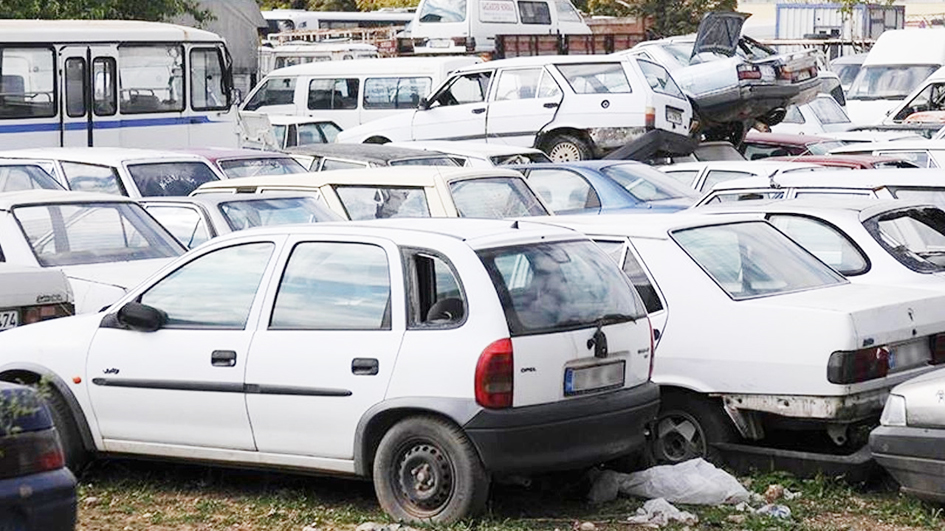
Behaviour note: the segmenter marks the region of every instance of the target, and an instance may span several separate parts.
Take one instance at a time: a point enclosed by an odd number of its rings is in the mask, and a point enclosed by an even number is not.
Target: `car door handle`
[[[543,103],[543,107],[551,109],[559,106],[559,103],[555,102],[554,102]]]
[[[476,109],[472,109],[472,111],[470,111],[474,114],[481,114],[485,112],[487,110],[484,108],[478,108]]]
[[[215,367],[233,367],[236,365],[237,355],[235,351],[227,350],[214,350],[211,355],[211,364]]]
[[[352,360],[351,370],[354,375],[377,375],[379,371],[379,363],[377,359],[371,358],[356,358]]]

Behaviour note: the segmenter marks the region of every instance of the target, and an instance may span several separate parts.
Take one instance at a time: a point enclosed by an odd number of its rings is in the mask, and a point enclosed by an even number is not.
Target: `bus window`
[[[68,117],[80,117],[86,115],[86,100],[85,95],[86,91],[85,87],[86,81],[86,62],[84,58],[72,57],[65,60],[65,89],[66,111]]]
[[[124,45],[119,47],[120,89],[120,112],[131,114],[175,111],[179,112],[184,110],[183,84],[183,55],[181,46],[171,45]]]
[[[23,118],[52,117],[56,115],[53,76],[54,57],[52,49],[38,48],[3,48],[0,60],[0,118]]]
[[[93,107],[94,113],[98,116],[109,116],[114,115],[117,111],[116,70],[116,64],[114,59],[109,57],[100,57],[93,60]]]
[[[356,109],[358,105],[359,88],[360,80],[356,78],[348,79],[313,79],[309,84],[308,109],[313,110],[340,109]]]
[[[214,48],[198,48],[191,51],[190,58],[191,80],[191,105],[193,109],[198,110],[225,109],[229,107],[228,97],[223,68],[223,59],[218,49]]]

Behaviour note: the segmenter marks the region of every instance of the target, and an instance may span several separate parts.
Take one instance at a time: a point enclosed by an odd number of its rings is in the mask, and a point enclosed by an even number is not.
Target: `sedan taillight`
[[[828,362],[828,381],[837,384],[850,384],[885,377],[889,371],[889,350],[885,347],[871,347],[854,351],[841,351],[832,353]]]
[[[737,72],[739,80],[751,79],[762,79],[762,74],[760,68],[754,65],[748,64],[742,64],[737,66]]]
[[[24,307],[22,312],[23,318],[23,324],[30,324],[56,318],[74,315],[74,305],[71,303],[56,303],[54,304],[41,305]]]
[[[513,371],[514,365],[511,339],[505,338],[496,341],[487,346],[480,355],[477,364],[475,374],[475,397],[478,404],[483,407],[493,409],[507,408],[512,406],[513,388]]]

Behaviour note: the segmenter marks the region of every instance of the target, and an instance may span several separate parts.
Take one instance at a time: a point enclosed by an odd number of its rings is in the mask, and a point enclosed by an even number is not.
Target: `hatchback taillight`
[[[737,74],[739,80],[750,79],[761,79],[762,75],[760,69],[756,66],[748,64],[742,64],[737,66]]]
[[[483,407],[492,409],[507,408],[512,406],[513,390],[513,352],[511,340],[507,338],[495,341],[486,347],[480,355],[477,364],[475,374],[475,395],[477,403]]]
[[[938,334],[930,337],[930,347],[931,355],[930,364],[936,365],[945,362],[945,334]]]
[[[56,318],[74,315],[74,306],[70,303],[54,303],[56,304],[41,305],[24,307],[22,313],[23,317],[22,324],[29,324]]]
[[[889,370],[889,350],[885,347],[871,347],[854,351],[842,351],[831,354],[828,364],[828,381],[837,384],[850,384],[885,377]]]
[[[645,126],[647,129],[651,129],[655,127],[656,117],[656,113],[655,109],[651,107],[647,107],[645,110]]]
[[[23,432],[0,437],[0,478],[18,477],[47,471],[56,470],[65,466],[63,452],[55,429],[50,428],[38,431]]]

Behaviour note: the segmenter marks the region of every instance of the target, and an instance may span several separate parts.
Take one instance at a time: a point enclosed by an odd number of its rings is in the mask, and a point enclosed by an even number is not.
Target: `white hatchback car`
[[[2,333],[0,379],[49,380],[54,392],[49,398],[70,466],[77,467],[93,452],[372,477],[380,504],[395,520],[451,522],[484,508],[492,475],[577,468],[640,451],[659,404],[659,389],[648,380],[652,364],[651,330],[641,300],[613,261],[590,240],[573,231],[528,222],[441,219],[343,223],[257,229],[224,236],[195,249],[100,314],[55,320]]]
[[[828,169],[816,164],[760,160],[762,161],[718,161],[696,162],[683,162],[657,168],[675,180],[700,192],[706,192],[712,189],[717,184],[732,180],[753,177],[760,177],[769,178],[784,174],[791,174]]]
[[[481,140],[486,142],[540,148],[556,161],[589,159],[620,147],[654,129],[685,135],[689,134],[692,111],[691,105],[665,68],[651,61],[629,57],[621,58],[601,56],[538,56],[492,61],[463,68],[455,72],[421,102],[417,110],[369,122],[341,132],[337,141],[354,143],[423,140]]]

